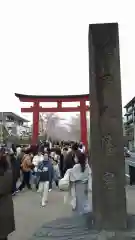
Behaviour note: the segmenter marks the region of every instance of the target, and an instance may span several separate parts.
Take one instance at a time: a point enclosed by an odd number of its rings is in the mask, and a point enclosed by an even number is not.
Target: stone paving
[[[14,197],[14,208],[15,212],[16,228],[16,232],[12,233],[10,237],[9,235],[9,240],[26,240],[30,239],[34,232],[36,232],[45,222],[49,222],[56,219],[63,217],[66,217],[71,215],[71,210],[70,206],[66,204],[65,206],[64,201],[64,192],[60,192],[59,190],[51,190],[53,191],[49,193],[49,200],[48,205],[44,208],[40,206],[41,198],[40,200],[40,195],[34,191],[28,191],[20,193],[18,195]]]
[[[15,215],[16,225],[16,231],[9,236],[9,240],[26,240],[30,239],[34,232],[35,233],[45,222],[50,222],[59,218],[70,217],[72,213],[69,205],[64,203],[63,198],[64,200],[64,194],[65,193],[57,191],[56,189],[49,193],[49,201],[48,205],[44,208],[43,209],[40,205],[40,195],[33,191],[27,191],[20,193],[15,197],[14,198]],[[128,186],[127,189],[127,209],[128,213],[135,214],[135,186]]]

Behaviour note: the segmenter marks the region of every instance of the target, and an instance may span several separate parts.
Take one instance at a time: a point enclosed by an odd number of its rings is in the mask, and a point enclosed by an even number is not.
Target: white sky
[[[118,21],[120,26],[120,46],[121,64],[122,96],[124,106],[131,98],[135,96],[135,83],[134,79],[135,63],[135,16],[133,3],[135,4],[134,0],[126,1],[114,0],[110,1],[106,0],[57,0],[8,0],[0,0],[0,80],[1,84],[0,99],[0,111],[12,111],[19,114],[21,105],[14,95],[15,92],[28,94],[51,95],[56,95],[81,94],[88,93],[89,89],[88,58],[88,25],[91,23],[110,22],[114,22]]]

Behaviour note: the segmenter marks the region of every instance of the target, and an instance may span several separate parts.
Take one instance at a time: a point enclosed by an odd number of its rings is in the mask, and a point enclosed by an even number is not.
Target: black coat
[[[60,156],[60,166],[59,164],[60,169],[60,173],[62,178],[64,177],[64,157],[62,153]]]
[[[15,230],[14,212],[13,206],[12,195],[12,173],[11,169],[9,169],[3,173],[0,168],[0,238],[3,238],[8,236],[9,234]]]
[[[74,160],[75,154],[71,151],[68,153],[67,154],[65,158],[64,165],[64,175],[68,169],[73,168],[74,164],[75,166],[75,161]]]
[[[13,175],[13,181],[16,182],[20,176],[20,163],[18,159],[13,155],[11,155],[10,158],[11,167]]]

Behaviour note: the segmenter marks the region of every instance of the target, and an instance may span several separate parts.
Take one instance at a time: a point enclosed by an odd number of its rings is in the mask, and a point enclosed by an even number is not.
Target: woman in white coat
[[[76,158],[75,161],[79,163],[77,163],[75,164],[70,173],[70,188],[72,199],[72,207],[75,212],[79,214],[83,214],[91,211],[92,209],[92,203],[90,203],[89,198],[89,191],[92,190],[92,179],[91,170],[87,161],[86,157],[84,153],[80,153],[74,158]]]

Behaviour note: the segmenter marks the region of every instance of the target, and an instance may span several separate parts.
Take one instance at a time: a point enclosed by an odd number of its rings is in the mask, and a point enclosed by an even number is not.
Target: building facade
[[[125,130],[125,134],[128,138],[128,146],[131,151],[135,150],[135,97],[127,103],[125,107],[124,107],[126,111],[125,116],[125,120],[124,124]]]
[[[9,136],[24,137],[29,136],[30,129],[28,125],[28,123],[29,121],[23,118],[12,112],[0,112],[0,130],[1,128],[0,135],[1,136],[0,138],[1,138],[5,137],[3,135],[3,129],[5,129],[5,130]]]

